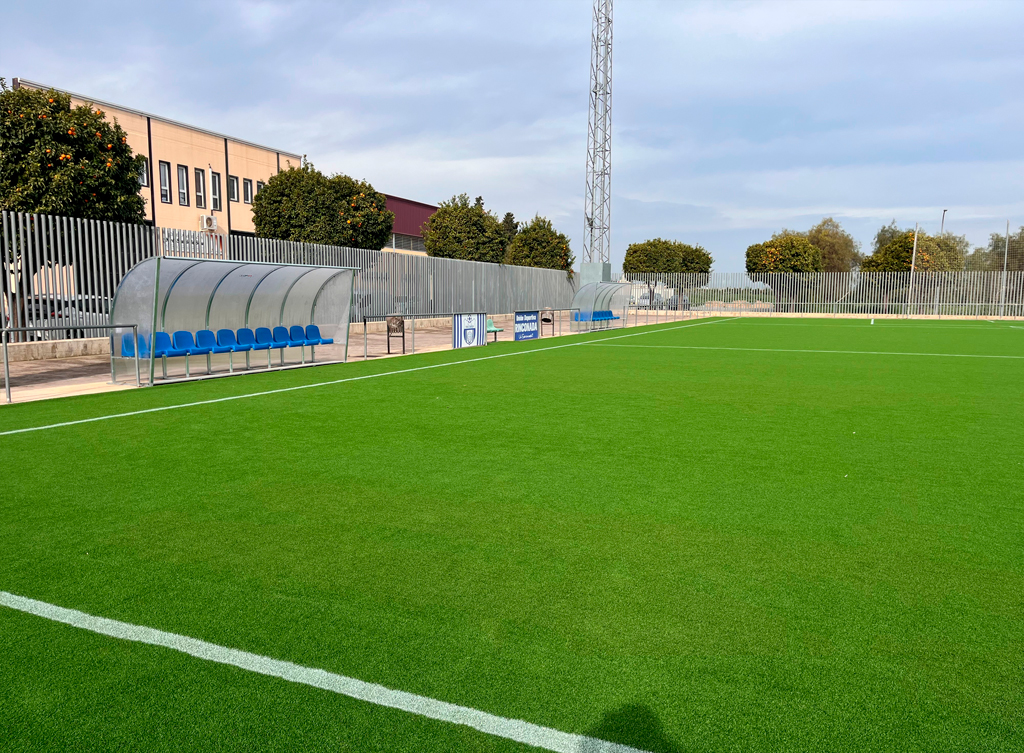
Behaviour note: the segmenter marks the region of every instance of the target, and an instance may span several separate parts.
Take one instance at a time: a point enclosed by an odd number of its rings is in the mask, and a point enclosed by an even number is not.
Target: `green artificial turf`
[[[659,751],[789,750],[998,751],[1024,748],[1024,447],[1023,359],[866,354],[862,351],[1024,356],[1024,329],[983,322],[741,319],[683,327],[672,325],[178,385],[7,407],[0,410],[0,431],[502,354],[522,354],[269,395],[0,437],[0,590],[350,676],[505,716]],[[0,729],[12,749],[524,750],[524,745],[150,646],[118,641],[0,607]],[[796,353],[769,349],[855,351],[862,353]]]

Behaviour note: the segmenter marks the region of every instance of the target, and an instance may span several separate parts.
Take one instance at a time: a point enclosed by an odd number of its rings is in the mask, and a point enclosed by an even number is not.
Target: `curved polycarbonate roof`
[[[162,257],[159,261],[159,285],[155,287],[158,258],[143,260],[130,270],[121,282],[115,296],[111,318],[112,324],[138,323],[142,332],[153,329],[154,318],[157,331],[232,329],[316,324],[331,332],[348,325],[354,268],[347,268]]]
[[[632,287],[630,283],[608,282],[597,282],[582,286],[575,294],[572,303],[572,308],[579,309],[582,321],[590,321],[594,311],[611,311],[618,316],[622,316],[624,310],[628,305]]]

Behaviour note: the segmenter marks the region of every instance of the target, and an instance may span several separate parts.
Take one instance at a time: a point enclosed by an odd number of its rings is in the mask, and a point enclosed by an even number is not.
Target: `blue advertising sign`
[[[539,336],[538,324],[539,316],[539,311],[530,311],[528,312],[515,312],[514,329],[514,337],[516,341],[524,340],[537,339]]]

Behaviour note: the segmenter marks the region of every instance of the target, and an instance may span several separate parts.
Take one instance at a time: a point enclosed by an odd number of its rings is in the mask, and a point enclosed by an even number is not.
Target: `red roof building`
[[[388,249],[406,253],[425,254],[422,228],[432,214],[437,211],[437,206],[411,200],[386,194],[386,208],[394,213],[395,217],[391,242]]]

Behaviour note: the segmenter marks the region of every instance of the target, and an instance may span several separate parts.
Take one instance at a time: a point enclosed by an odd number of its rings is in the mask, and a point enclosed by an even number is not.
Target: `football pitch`
[[[184,384],[5,407],[0,416],[0,728],[5,749],[452,751],[782,751],[786,750],[997,751],[1024,749],[1024,330],[1017,322],[713,319]]]

